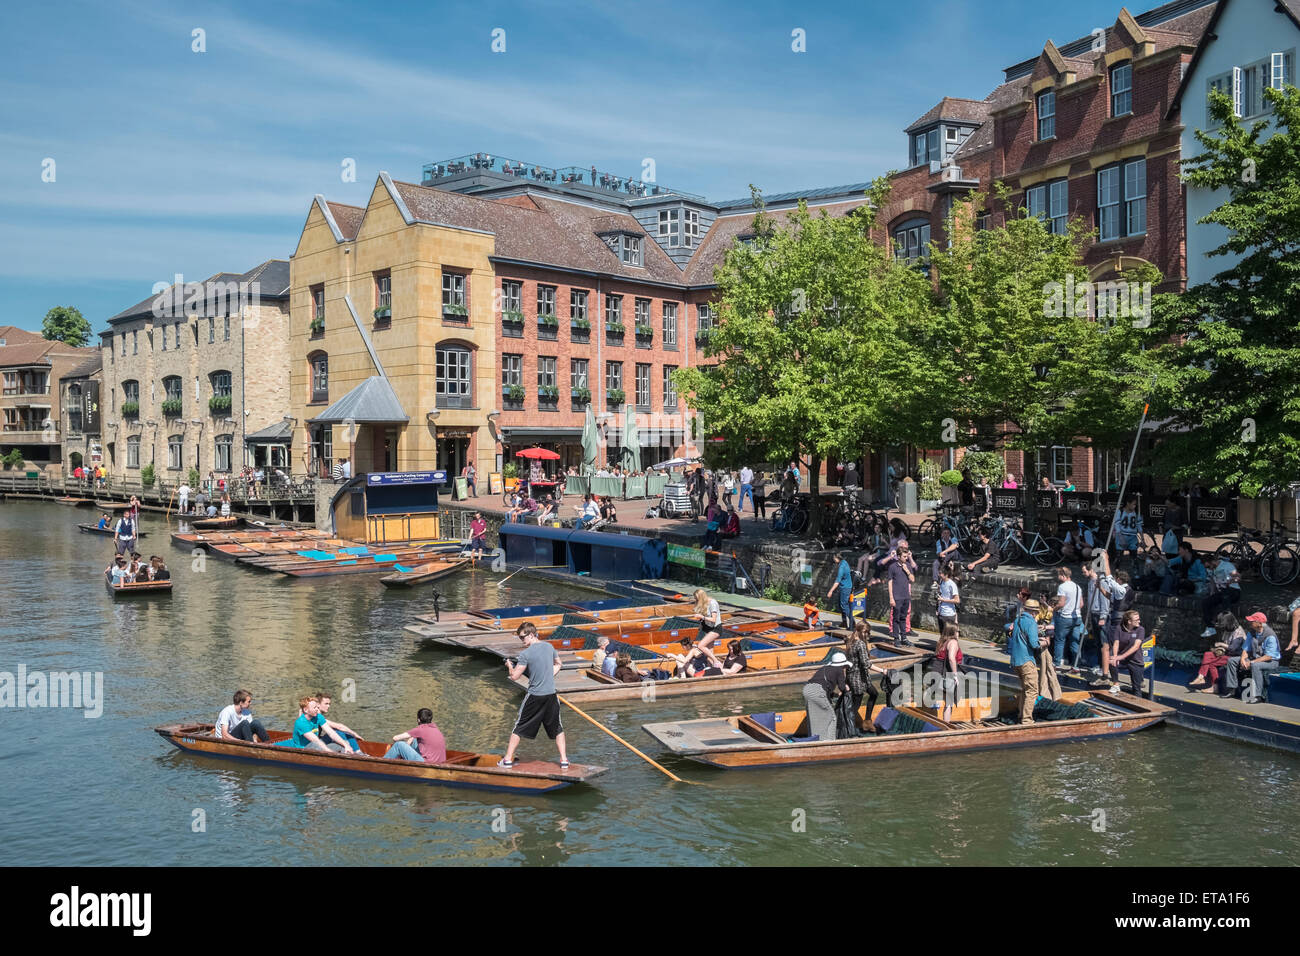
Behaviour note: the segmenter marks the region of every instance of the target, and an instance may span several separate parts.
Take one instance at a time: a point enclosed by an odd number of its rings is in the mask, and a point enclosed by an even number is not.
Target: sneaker
[[[503,758],[497,762],[497,766],[502,768],[509,769],[514,766],[514,761],[507,761]]]
[[[559,765],[562,770],[567,770],[570,766],[570,762],[566,759],[564,759],[559,762]]]
[[[1118,694],[1122,692],[1120,684],[1112,684],[1109,688],[1109,693]]]
[[[1217,632],[1213,626],[1207,626],[1200,636],[1204,638],[1214,637]]]
[[[1192,688],[1197,688],[1205,686],[1207,682],[1204,676],[1198,674],[1189,684],[1188,686]]]

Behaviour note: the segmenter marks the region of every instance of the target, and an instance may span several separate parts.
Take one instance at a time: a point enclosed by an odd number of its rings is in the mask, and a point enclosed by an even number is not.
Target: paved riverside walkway
[[[1300,752],[1300,709],[1267,703],[1249,704],[1234,698],[1222,698],[1211,694],[1189,693],[1185,685],[1156,680],[1154,686],[1154,700],[1175,708],[1176,712],[1171,722],[1179,726],[1245,742]],[[966,663],[989,668],[1007,676],[1012,673],[1008,656],[999,645],[981,641],[962,639],[961,644]],[[710,591],[720,603],[765,610],[797,619],[802,619],[802,608],[749,595]],[[1083,690],[1089,686],[1085,679],[1057,673],[1063,690]],[[920,650],[933,650],[937,636],[933,631],[917,630],[915,639]],[[635,583],[648,588],[679,591],[681,583],[669,580],[644,580]],[[873,638],[889,641],[887,622],[870,620]],[[822,613],[823,625],[838,620],[838,614]]]

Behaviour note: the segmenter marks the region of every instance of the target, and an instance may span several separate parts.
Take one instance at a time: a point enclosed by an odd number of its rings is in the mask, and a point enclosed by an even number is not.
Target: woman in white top
[[[700,627],[697,646],[706,649],[720,636],[717,629],[721,623],[721,615],[718,602],[710,597],[704,589],[700,588],[693,593],[694,603],[694,613],[700,622]]]

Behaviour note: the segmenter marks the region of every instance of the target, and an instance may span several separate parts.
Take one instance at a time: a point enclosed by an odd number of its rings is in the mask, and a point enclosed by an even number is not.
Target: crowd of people
[[[117,554],[105,571],[114,587],[129,584],[170,581],[171,576],[169,570],[160,556],[151,556],[146,562],[139,553],[133,551],[129,555]]]

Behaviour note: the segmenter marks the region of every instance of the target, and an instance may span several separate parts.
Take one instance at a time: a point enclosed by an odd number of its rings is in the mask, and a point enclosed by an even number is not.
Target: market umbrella
[[[560,460],[561,456],[556,452],[541,448],[535,447],[525,449],[515,452],[515,457],[542,460]]]
[[[641,454],[634,410],[631,405],[625,405],[625,422],[623,442],[623,454],[625,471],[634,472],[641,472]]]
[[[582,470],[584,475],[591,475],[595,473],[600,447],[600,438],[592,406],[589,402],[586,407],[585,419],[581,442],[583,450],[583,457]]]

